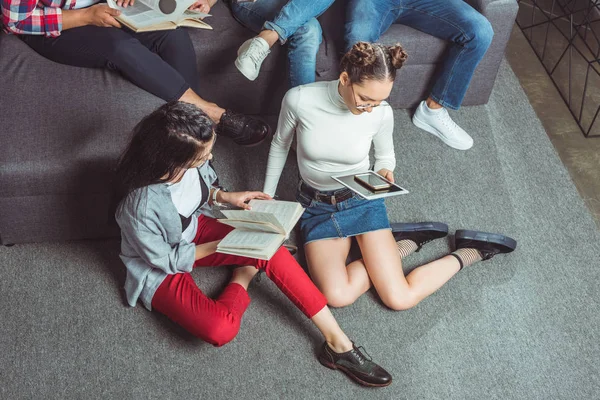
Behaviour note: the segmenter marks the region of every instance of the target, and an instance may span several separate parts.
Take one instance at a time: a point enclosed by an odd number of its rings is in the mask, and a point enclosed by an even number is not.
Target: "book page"
[[[118,18],[123,18],[131,22],[137,28],[146,27],[155,24],[159,24],[168,21],[176,23],[181,20],[183,15],[190,6],[195,3],[195,0],[177,0],[175,10],[169,14],[164,14],[159,7],[160,0],[136,0],[133,6],[123,7],[119,7],[114,0],[106,0],[109,7],[120,10],[121,14]]]
[[[196,2],[196,0],[177,0],[176,5],[176,9],[172,13],[167,16],[167,20],[177,23],[179,21],[183,19],[184,14],[188,8]],[[153,1],[159,2],[159,0],[148,0]]]
[[[184,18],[201,19],[211,16],[211,14],[202,13],[202,12],[194,10],[192,10],[186,9],[183,15]]]
[[[237,229],[243,229],[247,230],[263,232],[272,233],[276,233],[280,234],[281,233],[277,227],[273,225],[268,223],[258,222],[253,222],[243,221],[228,219],[218,219],[219,222],[226,224],[233,227]]]
[[[265,260],[269,260],[278,250],[282,244],[285,239],[283,235],[275,235],[273,240],[264,247],[259,249],[246,248],[226,247],[222,247],[220,243],[217,249],[217,252],[225,254],[229,254]],[[274,238],[277,237],[277,240]]]
[[[268,213],[274,215],[275,217],[283,227],[287,236],[296,224],[305,209],[298,203],[294,202],[273,200],[260,200],[252,199],[249,203],[253,211],[264,213]]]
[[[213,29],[210,25],[203,21],[198,19],[193,18],[186,18],[184,15],[184,19],[180,21],[177,25],[179,26],[193,28],[212,30]]]
[[[229,219],[241,221],[254,222],[260,222],[270,224],[276,227],[280,233],[285,234],[285,229],[276,216],[270,213],[261,212],[244,210],[221,210],[222,213]]]
[[[257,232],[240,229],[237,229],[230,232],[218,245],[218,249],[260,249],[272,247],[274,243],[281,243],[284,239],[283,235],[263,232]]]
[[[136,1],[133,6],[129,6],[126,8],[118,6],[114,0],[107,0],[107,3],[110,7],[121,11],[121,15],[117,19],[121,18],[126,20],[136,28],[142,27],[161,22],[165,22],[166,20],[161,12],[154,9],[145,2],[152,2],[152,0]]]

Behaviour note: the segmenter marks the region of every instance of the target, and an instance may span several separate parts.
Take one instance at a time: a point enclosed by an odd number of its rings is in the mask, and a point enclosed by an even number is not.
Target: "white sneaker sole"
[[[422,121],[418,118],[416,114],[415,114],[412,119],[413,124],[419,128],[437,137],[441,140],[447,145],[455,149],[460,150],[466,150],[470,149],[473,145],[473,143],[467,144],[449,139],[436,129],[430,125]]]

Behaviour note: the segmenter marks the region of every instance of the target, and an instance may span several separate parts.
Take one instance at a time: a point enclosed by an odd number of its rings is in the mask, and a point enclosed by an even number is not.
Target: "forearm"
[[[271,196],[275,194],[289,151],[289,147],[274,140],[271,145],[267,165],[264,184],[263,191]]]
[[[86,9],[80,9],[76,10],[62,10],[62,29],[65,30],[83,26],[90,25],[88,20],[87,15],[88,14]]]
[[[215,201],[217,203],[228,203],[228,202],[225,195],[226,193],[224,190],[219,187],[211,187],[209,193],[208,204],[211,206],[215,205]],[[215,195],[215,191],[216,193],[216,198]]]
[[[195,260],[198,260],[204,258],[213,254],[217,251],[217,247],[220,241],[221,240],[216,240],[218,241],[209,242],[202,244],[196,246],[195,256]]]
[[[396,163],[393,138],[393,114],[389,111],[383,121],[379,132],[374,136],[373,140],[375,161],[374,170],[377,171],[384,168],[393,171],[395,167]]]

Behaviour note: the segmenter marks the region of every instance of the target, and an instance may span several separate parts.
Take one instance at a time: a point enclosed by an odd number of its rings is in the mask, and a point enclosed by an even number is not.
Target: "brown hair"
[[[366,80],[383,80],[387,79],[393,81],[396,75],[396,70],[402,67],[408,56],[400,44],[389,46],[376,43],[361,42],[357,42],[342,58],[340,66],[341,71],[348,74],[352,83],[360,83]]]

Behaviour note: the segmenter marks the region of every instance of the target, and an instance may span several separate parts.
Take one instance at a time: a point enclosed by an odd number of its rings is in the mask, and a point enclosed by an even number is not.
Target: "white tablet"
[[[387,197],[409,193],[407,190],[394,183],[389,181],[380,175],[372,171],[367,171],[363,173],[340,176],[332,176],[332,178],[362,197],[369,200]]]

